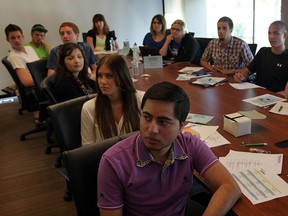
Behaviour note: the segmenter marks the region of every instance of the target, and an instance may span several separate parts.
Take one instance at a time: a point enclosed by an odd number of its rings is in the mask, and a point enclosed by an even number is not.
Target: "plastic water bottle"
[[[133,54],[133,61],[134,61],[138,63],[139,63],[139,50],[137,44],[138,43],[134,43],[133,50],[132,48]]]
[[[132,72],[134,76],[139,76],[140,72],[139,71],[139,52],[138,48],[137,43],[134,43],[134,45],[132,49],[133,53],[132,69]]]
[[[111,36],[110,41],[110,51],[114,51],[114,47],[115,43],[113,38]]]

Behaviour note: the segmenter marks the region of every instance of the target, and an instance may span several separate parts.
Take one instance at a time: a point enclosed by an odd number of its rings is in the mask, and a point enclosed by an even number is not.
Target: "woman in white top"
[[[86,102],[83,106],[81,116],[81,127],[82,145],[95,143],[111,137],[139,130],[140,112],[140,106],[144,92],[136,91],[130,76],[129,68],[125,60],[119,55],[105,55],[100,61],[97,67],[96,76],[96,80],[97,96],[94,98]]]

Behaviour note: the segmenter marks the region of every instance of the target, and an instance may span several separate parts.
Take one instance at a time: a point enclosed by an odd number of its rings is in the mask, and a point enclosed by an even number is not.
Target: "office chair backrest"
[[[39,101],[45,101],[48,99],[42,90],[41,85],[42,80],[44,80],[47,76],[47,71],[46,67],[47,63],[47,59],[42,59],[40,60],[28,63],[27,62],[27,66],[32,76],[34,82],[35,88],[35,92],[37,97]]]
[[[215,38],[208,38],[194,37],[198,42],[200,46],[201,50],[201,57],[203,53],[204,53],[205,49],[210,41]]]
[[[83,42],[87,42],[87,33],[86,32],[82,32],[82,34]]]
[[[119,141],[128,137],[137,132],[133,132],[123,136],[115,137],[93,144],[80,148],[69,151],[65,151],[63,154],[64,164],[66,168],[69,179],[70,184],[70,188],[74,198],[78,216],[88,216],[92,215],[96,216],[100,215],[99,210],[97,206],[97,183],[98,171],[99,163],[103,153],[109,148],[115,144]]]
[[[41,88],[43,92],[46,96],[46,97],[49,101],[50,105],[56,104],[57,102],[57,101],[53,93],[53,91],[55,83],[55,74],[51,74],[53,75],[50,75],[43,79],[40,85]]]
[[[188,32],[191,36],[192,37],[194,38],[195,32]]]
[[[20,115],[24,110],[27,110],[29,112],[33,112],[38,110],[39,108],[38,100],[35,97],[34,92],[33,94],[34,88],[32,87],[25,87],[20,80],[16,72],[13,68],[10,62],[8,61],[7,56],[2,59],[3,66],[4,65],[15,83],[17,87],[21,101],[21,108],[20,106],[19,111]]]
[[[55,130],[56,136],[56,140],[60,148],[61,152],[81,147],[81,112],[83,104],[87,101],[96,96],[94,95],[89,95],[80,97],[70,100],[52,105],[48,107],[48,112]]]
[[[255,43],[251,44],[248,44],[249,47],[253,55],[254,56],[255,56],[257,47],[257,44],[253,44]]]

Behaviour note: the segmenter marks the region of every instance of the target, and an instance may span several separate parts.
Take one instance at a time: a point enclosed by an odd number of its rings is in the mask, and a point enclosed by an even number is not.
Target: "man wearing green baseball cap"
[[[48,58],[51,48],[51,46],[46,43],[45,39],[45,35],[48,31],[43,25],[39,24],[36,24],[32,27],[31,32],[32,41],[24,45],[29,46],[30,46],[34,49],[37,54],[39,58],[43,59]]]

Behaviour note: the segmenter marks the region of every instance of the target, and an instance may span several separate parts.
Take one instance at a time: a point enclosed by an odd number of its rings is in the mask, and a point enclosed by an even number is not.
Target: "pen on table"
[[[283,108],[283,106],[280,106],[278,110],[278,112],[282,112],[281,111]]]
[[[257,146],[267,146],[267,143],[252,143],[248,144],[242,144],[246,147]]]
[[[220,86],[226,84],[223,82],[219,82],[219,83],[214,86]]]
[[[203,125],[208,125],[206,123],[198,122],[194,122],[192,121],[191,123]]]
[[[180,72],[184,73],[193,73],[195,71],[193,70],[184,70]]]

